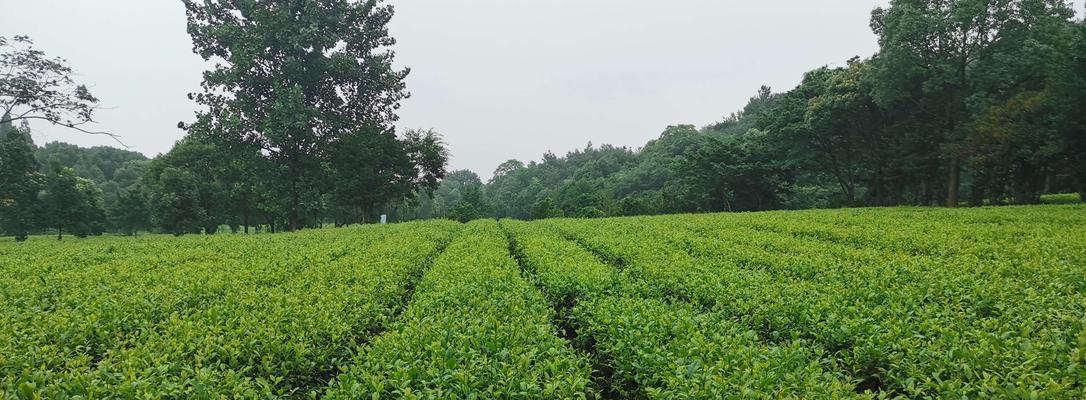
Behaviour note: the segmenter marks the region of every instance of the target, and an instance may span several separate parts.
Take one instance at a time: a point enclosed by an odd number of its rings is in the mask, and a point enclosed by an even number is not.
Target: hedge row
[[[622,397],[678,398],[843,398],[855,396],[851,386],[821,367],[818,356],[798,342],[777,345],[762,343],[752,330],[719,315],[701,312],[692,305],[679,302],[670,304],[659,299],[631,297],[640,290],[632,289],[642,284],[637,277],[625,274],[605,264],[579,245],[537,225],[503,221],[517,245],[517,252],[534,271],[536,278],[552,301],[573,305],[571,324],[576,327],[577,339],[594,352],[597,365],[609,375],[600,380],[608,393]]]
[[[301,397],[326,384],[337,365],[349,360],[356,345],[389,321],[402,306],[409,284],[458,225],[447,223],[406,225],[393,228],[368,228],[213,241],[215,249],[194,263],[177,265],[132,256],[126,263],[112,262],[87,270],[86,279],[98,281],[98,285],[76,286],[62,297],[79,302],[62,314],[49,309],[19,330],[18,349],[38,340],[44,355],[57,357],[55,363],[44,357],[22,359],[5,378],[6,393],[27,397],[125,397],[130,398]],[[111,281],[102,273],[125,270],[115,287],[97,287]],[[201,254],[198,248],[181,246],[160,253]],[[97,343],[93,352],[84,349]],[[20,295],[29,302],[38,299]],[[144,249],[140,254],[157,254]]]
[[[879,219],[897,211],[861,213],[852,220],[839,214],[833,217],[851,222],[854,229],[842,228],[841,237],[879,236],[883,233],[869,226],[899,226],[914,230],[911,234],[958,238],[955,250],[919,238],[910,248],[854,245],[789,232],[809,231],[812,224],[796,213],[779,213],[551,222],[595,250],[624,263],[626,273],[645,282],[639,294],[692,302],[753,329],[764,342],[781,344],[803,339],[826,354],[825,363],[853,378],[859,390],[871,390],[883,395],[913,397],[1029,397],[1072,398],[1083,397],[1086,299],[1082,294],[1081,269],[1065,262],[1081,256],[1037,249],[1053,242],[1062,251],[1083,247],[1064,231],[1086,234],[1081,226],[1065,225],[1062,231],[1052,233],[1043,226],[1060,218],[1040,213],[1046,224],[1017,219],[1004,237],[990,230],[990,222],[956,221],[943,216],[942,224],[915,222],[917,218],[889,216],[894,224]],[[979,242],[986,252],[970,247],[967,238],[972,230],[1007,244],[1009,250],[999,251]],[[756,230],[753,225],[778,227],[780,231]],[[1063,221],[1082,219],[1069,211]],[[1015,235],[1016,229],[1032,232],[1030,236]],[[817,212],[813,218],[826,217],[834,212]]]
[[[476,221],[465,227],[463,234],[449,246],[423,278],[401,320],[389,331],[376,338],[359,356],[355,363],[341,373],[325,395],[330,399],[378,398],[432,399],[507,398],[585,398],[593,395],[590,385],[591,368],[586,360],[569,347],[569,343],[556,335],[552,311],[543,295],[523,277],[518,265],[508,252],[508,243],[494,221]]]

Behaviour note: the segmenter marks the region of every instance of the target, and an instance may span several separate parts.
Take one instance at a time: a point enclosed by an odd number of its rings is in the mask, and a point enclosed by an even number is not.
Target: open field
[[[38,236],[25,243],[0,242],[0,398],[272,398],[904,398],[1086,398],[1086,204],[963,209],[900,208],[658,216],[583,220],[425,222],[261,235],[103,237],[59,242]]]

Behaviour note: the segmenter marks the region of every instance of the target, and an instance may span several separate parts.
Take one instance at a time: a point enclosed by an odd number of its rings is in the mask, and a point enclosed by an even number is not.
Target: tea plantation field
[[[257,235],[103,237],[59,242],[42,237],[23,243],[0,241],[0,398],[326,398],[330,399],[617,398],[687,399],[692,398],[1023,398],[1084,399],[1086,388],[1086,206],[1080,204],[968,209],[895,208],[665,216],[583,220],[427,222]]]

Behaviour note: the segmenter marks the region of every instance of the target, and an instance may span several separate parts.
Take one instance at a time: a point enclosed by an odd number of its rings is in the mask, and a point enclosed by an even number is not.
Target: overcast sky
[[[868,57],[876,51],[876,39],[868,27],[870,11],[885,0],[673,0],[665,1],[597,0],[390,0],[397,10],[390,29],[397,40],[397,63],[413,70],[406,83],[413,96],[402,105],[400,128],[433,128],[444,134],[452,153],[451,169],[471,169],[487,179],[496,166],[507,159],[537,160],[548,150],[561,154],[590,142],[639,147],[669,125],[686,123],[704,126],[742,107],[763,83],[780,92],[796,86],[805,71],[824,65],[841,65],[852,56]],[[99,128],[117,133],[132,149],[151,156],[167,151],[182,134],[175,124],[192,120],[194,107],[185,94],[197,90],[204,64],[191,50],[182,3],[176,0],[17,0],[0,14],[0,35],[29,34],[48,55],[65,57],[108,109],[98,113]],[[113,144],[109,140],[38,124],[32,126],[36,143],[57,140],[83,145]]]

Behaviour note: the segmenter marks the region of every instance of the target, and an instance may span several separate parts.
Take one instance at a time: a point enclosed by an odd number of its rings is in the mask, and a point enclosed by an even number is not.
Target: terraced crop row
[[[628,265],[618,268],[607,265],[576,243],[565,239],[552,230],[540,225],[502,221],[510,231],[518,253],[532,269],[538,283],[559,308],[570,308],[568,324],[575,330],[580,346],[595,354],[597,369],[603,371],[597,382],[605,393],[618,397],[683,398],[724,398],[849,397],[853,395],[848,384],[822,368],[816,354],[803,347],[801,342],[782,344],[763,344],[752,330],[717,314],[706,313],[691,305],[649,296],[636,296],[645,292],[644,285],[651,284],[632,272]]]
[[[109,396],[167,398],[301,396],[324,385],[333,372],[372,333],[388,322],[402,305],[412,278],[416,277],[457,227],[453,223],[404,225],[393,229],[357,229],[346,232],[312,233],[220,241],[201,241],[192,247],[142,249],[122,260],[93,265],[63,264],[65,271],[49,273],[50,282],[30,276],[4,285],[6,301],[2,314],[7,322],[2,347],[5,392],[52,397],[84,396],[93,398]]]
[[[438,399],[492,398],[584,398],[590,395],[590,368],[586,360],[570,348],[567,342],[556,335],[551,308],[541,293],[523,277],[517,264],[508,251],[508,243],[495,222],[482,220],[468,224],[461,236],[448,247],[425,275],[401,321],[390,330],[375,339],[359,358],[338,377],[325,397],[331,399],[373,398]]]
[[[654,399],[781,398],[1086,398],[1086,209],[1081,204],[960,210],[908,208],[666,216],[585,220],[428,222],[255,236],[98,238],[59,243],[37,237],[25,243],[0,243],[0,398],[451,398],[650,398]]]
[[[785,225],[809,230],[809,223],[796,221],[806,212],[761,214],[619,219],[603,221],[563,221],[549,223],[623,266],[626,274],[645,283],[634,289],[639,296],[688,303],[754,330],[763,343],[790,344],[799,341],[823,356],[822,362],[852,381],[858,391],[905,397],[1025,397],[1076,398],[1083,397],[1086,299],[1083,295],[1083,263],[1067,262],[1081,257],[1085,234],[1082,217],[1063,218],[1064,224],[1044,213],[1045,224],[1017,221],[1014,229],[1033,230],[1032,236],[1015,235],[1013,240],[948,215],[934,223],[898,221],[903,228],[963,242],[952,249],[936,241],[919,240],[912,250],[884,246],[855,246],[866,235],[879,236],[880,230],[847,230],[836,234],[856,239],[846,244],[786,233]],[[975,229],[992,236],[977,245],[988,249],[985,253],[968,245],[968,237]],[[753,229],[752,225],[781,227],[781,231]],[[880,222],[865,225],[859,216],[854,222],[857,227],[879,226]],[[989,246],[1004,241],[1006,252]],[[815,219],[836,212],[818,212]]]

